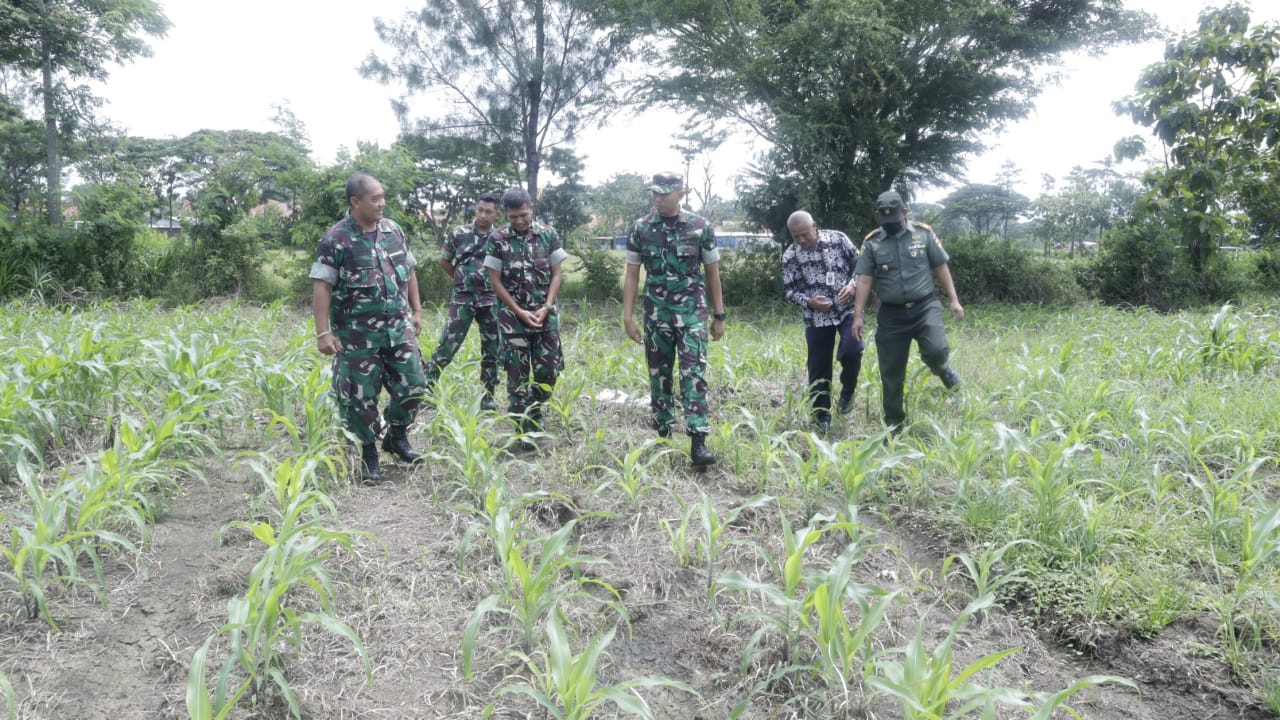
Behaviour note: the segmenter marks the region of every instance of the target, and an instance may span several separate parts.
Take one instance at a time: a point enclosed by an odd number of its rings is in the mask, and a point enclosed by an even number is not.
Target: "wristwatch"
[[[722,321],[726,320],[727,316],[723,311],[718,313],[713,313],[713,320],[718,321]]]

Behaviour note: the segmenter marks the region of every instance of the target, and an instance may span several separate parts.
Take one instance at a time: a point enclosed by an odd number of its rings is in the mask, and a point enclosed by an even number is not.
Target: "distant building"
[[[172,217],[156,219],[149,224],[150,229],[162,233],[168,237],[176,237],[182,230],[182,222]]]

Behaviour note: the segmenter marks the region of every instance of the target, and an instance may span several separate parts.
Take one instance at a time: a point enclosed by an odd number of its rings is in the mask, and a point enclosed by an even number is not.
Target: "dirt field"
[[[366,685],[360,663],[350,645],[313,631],[302,653],[291,656],[291,680],[308,718],[481,718],[505,674],[481,648],[473,682],[461,675],[461,635],[474,607],[488,592],[495,570],[475,550],[465,570],[459,570],[463,539],[472,516],[444,501],[440,467],[410,468],[392,465],[381,487],[353,486],[337,497],[342,527],[371,533],[380,539],[338,559],[339,615],[363,636],[374,670],[374,683]],[[193,482],[158,525],[141,567],[110,566],[105,609],[88,591],[56,599],[61,632],[52,632],[44,623],[5,616],[0,641],[0,668],[15,684],[21,718],[183,718],[187,664],[197,646],[226,619],[226,599],[243,589],[248,572],[260,553],[246,533],[221,533],[227,522],[244,518],[251,484],[244,469],[215,459],[206,463],[207,483]],[[561,498],[530,505],[525,518],[548,532],[577,516],[579,552],[609,561],[591,570],[618,590],[630,615],[630,634],[624,624],[607,652],[603,680],[655,675],[689,683],[701,696],[661,688],[641,692],[656,718],[723,719],[779,658],[776,646],[763,649],[746,677],[738,671],[740,659],[754,627],[742,620],[753,600],[721,589],[712,608],[703,567],[677,565],[660,519],[678,518],[703,490],[724,510],[747,498],[723,464],[700,476],[689,472],[680,453],[660,460],[671,492],[653,492],[643,513],[633,514],[593,488],[588,473],[569,472],[549,481],[573,441],[545,439],[541,464],[513,463],[507,481],[523,491],[554,490]],[[1118,674],[1135,680],[1138,690],[1111,685],[1085,690],[1070,703],[1084,718],[1154,720],[1267,717],[1252,694],[1232,685],[1218,662],[1192,651],[1212,633],[1209,625],[1182,624],[1146,641],[1123,637],[1099,637],[1094,647],[1075,651],[1023,624],[1017,607],[966,625],[956,640],[957,666],[1005,648],[1021,649],[983,677],[985,683],[1033,691],[1055,691],[1088,674]],[[966,597],[938,577],[945,545],[901,507],[865,507],[869,548],[856,567],[858,580],[904,591],[876,639],[880,647],[904,643],[923,619],[928,643],[940,641]],[[817,688],[776,685],[755,693],[744,718],[830,717],[833,709],[814,707]],[[725,537],[776,544],[779,531],[776,511],[744,512]],[[728,544],[716,571],[759,571],[759,560],[747,546]],[[871,705],[856,689],[845,712],[850,717],[900,718],[899,708],[883,701]],[[582,628],[618,622],[589,603],[575,603],[567,612]],[[532,705],[507,697],[499,705],[495,717],[543,717]],[[814,564],[834,558],[843,545],[832,538],[811,549]],[[642,416],[634,411],[619,411],[620,431],[641,433]],[[238,711],[232,717],[284,717],[280,707]],[[1018,717],[1023,713],[1006,708],[1001,716]]]

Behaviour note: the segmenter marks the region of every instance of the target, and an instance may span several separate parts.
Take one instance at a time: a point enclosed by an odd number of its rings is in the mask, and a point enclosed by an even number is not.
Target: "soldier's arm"
[[[949,268],[948,264],[944,263],[934,268],[935,275],[939,283],[948,297],[950,302],[950,309],[955,320],[963,320],[965,313],[964,309],[959,300]]]
[[[854,310],[852,330],[855,338],[861,341],[864,324],[864,312],[874,281],[872,276],[865,275],[858,278],[854,294]]]
[[[642,338],[639,330],[635,324],[633,313],[635,301],[638,290],[640,265],[628,263],[625,269],[623,295],[623,314],[624,326],[627,336],[637,342],[641,342]]]
[[[713,314],[723,315],[725,311],[723,302],[719,266],[718,262],[704,264],[708,292],[711,302]],[[711,326],[711,336],[712,340],[718,340],[722,337],[724,330],[724,320],[713,319]]]
[[[408,299],[412,315],[411,318],[416,333],[421,333],[423,325],[421,314],[422,308],[416,271],[411,270],[409,274],[408,287]]]
[[[326,281],[321,279],[313,279],[313,286],[312,307],[317,339],[317,348],[322,354],[333,355],[341,351],[341,345],[334,335],[330,326],[330,314],[332,286]]]

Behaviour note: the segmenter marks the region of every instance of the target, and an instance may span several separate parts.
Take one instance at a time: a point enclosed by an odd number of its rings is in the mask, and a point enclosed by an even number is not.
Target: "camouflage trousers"
[[[473,322],[478,326],[481,355],[481,367],[480,378],[487,395],[492,394],[499,382],[500,338],[496,308],[492,305],[478,306],[472,303],[450,302],[448,306],[448,316],[440,335],[438,344],[426,368],[427,384],[434,384],[461,347]]]
[[[650,388],[651,410],[658,429],[669,430],[675,423],[673,392],[673,367],[677,357],[680,365],[680,391],[687,431],[691,435],[709,433],[707,394],[706,367],[708,336],[706,323],[696,317],[677,318],[675,323],[646,318],[644,340],[646,359],[650,374]]]
[[[386,424],[410,425],[425,393],[426,381],[421,353],[415,342],[386,348],[346,348],[334,358],[333,385],[343,426],[363,444],[373,443],[384,433]],[[384,415],[378,412],[378,397],[384,387],[390,396]]]
[[[563,363],[563,355],[558,332],[547,331],[504,335],[502,339],[503,363],[507,374],[508,412],[514,416],[539,410],[549,397]]]

